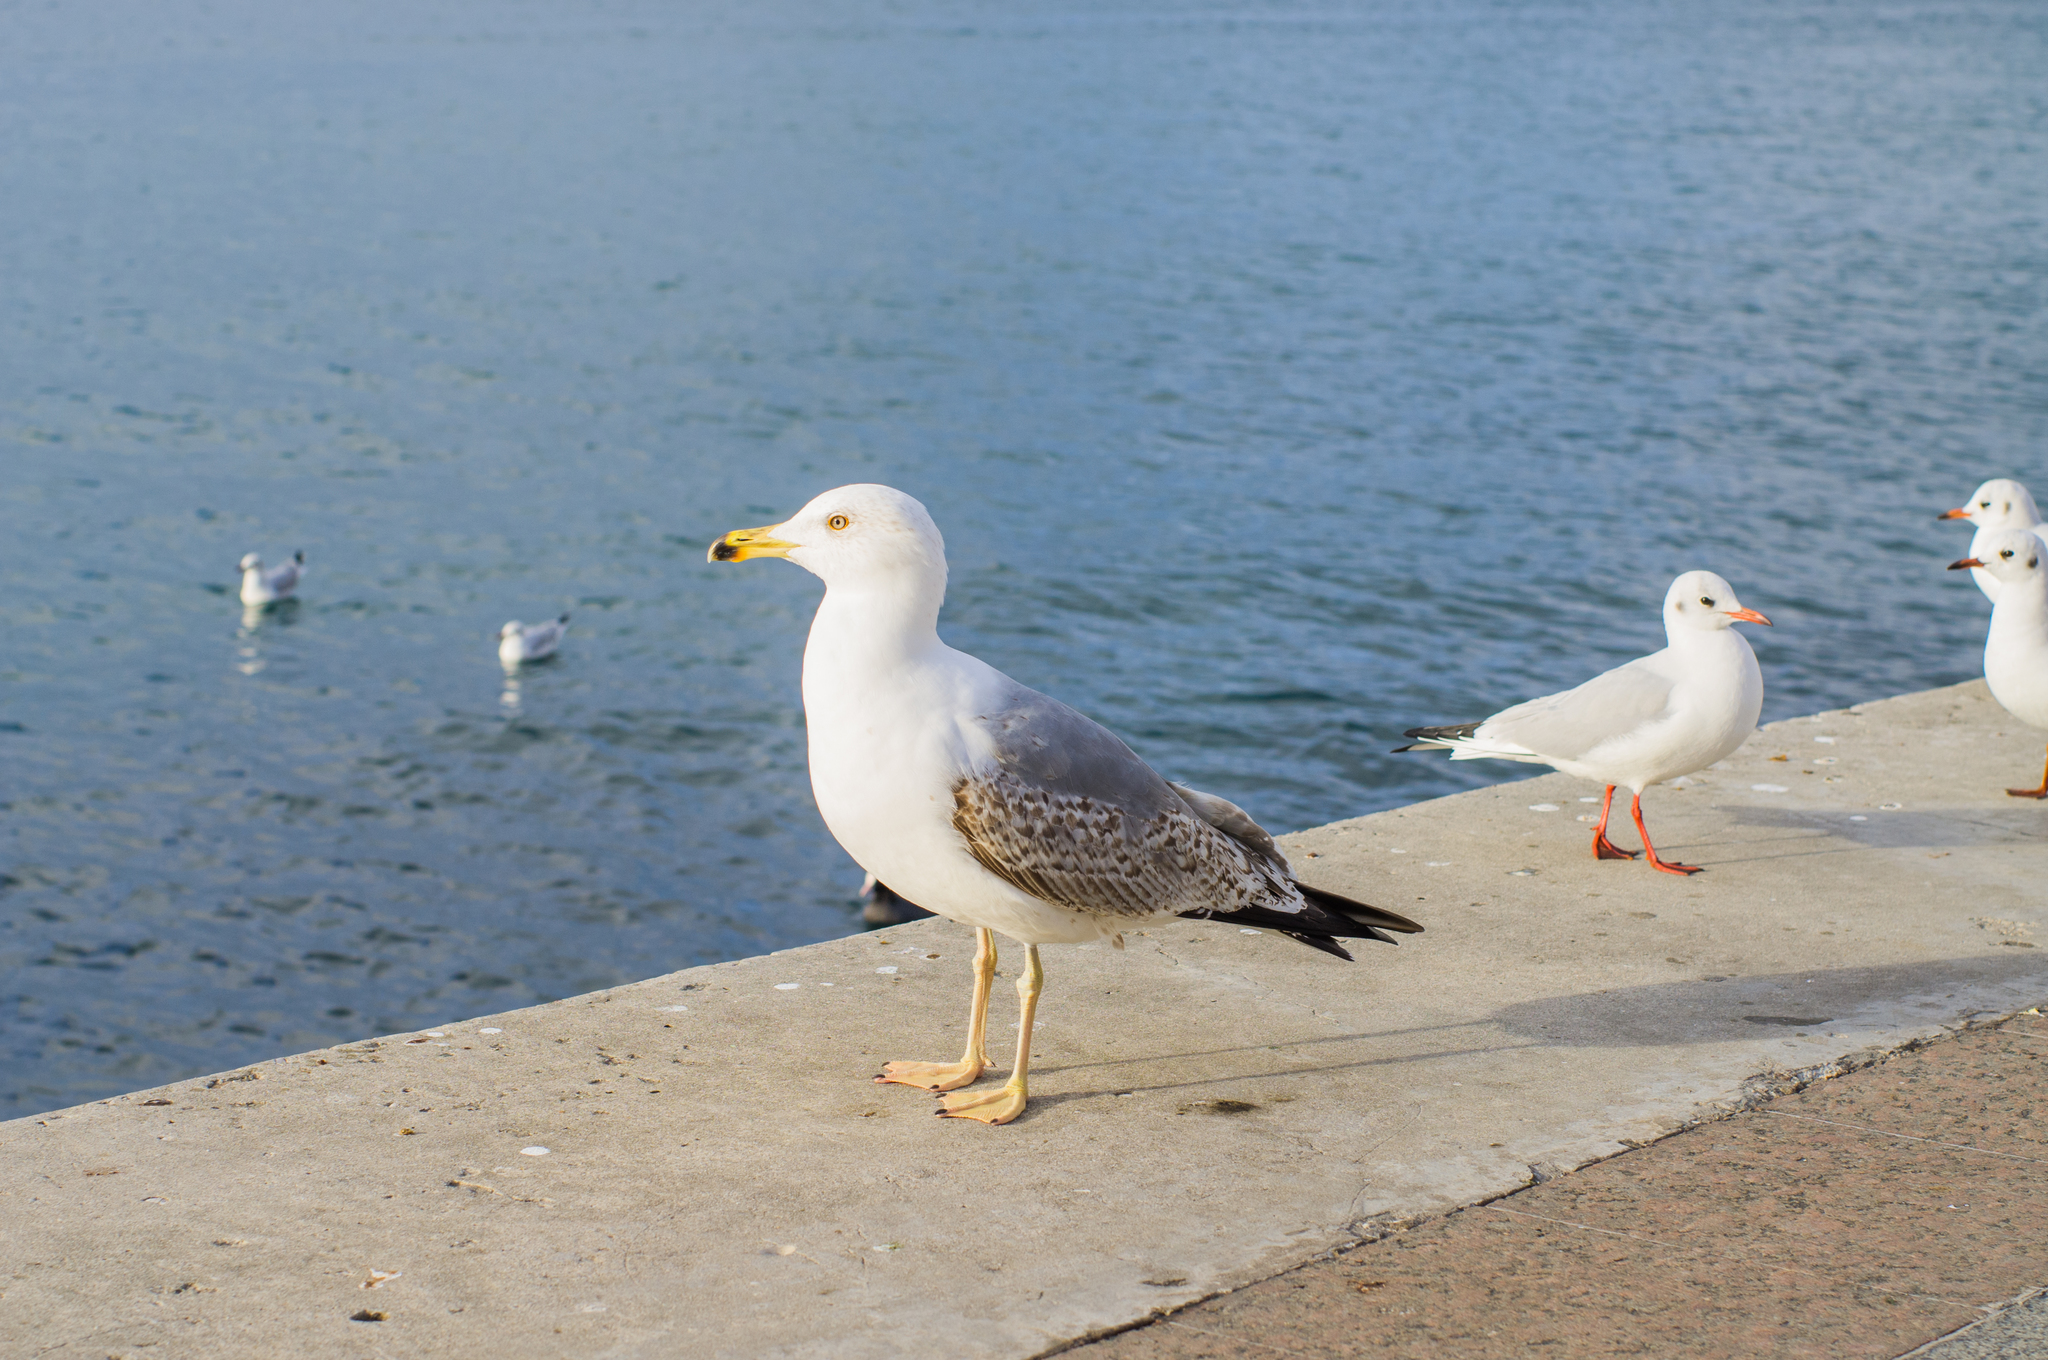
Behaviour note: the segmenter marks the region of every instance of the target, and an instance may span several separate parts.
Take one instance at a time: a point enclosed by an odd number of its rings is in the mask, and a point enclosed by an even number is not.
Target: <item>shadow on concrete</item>
[[[1795,972],[1658,984],[1546,998],[1506,1006],[1492,1013],[1489,1023],[1545,1046],[1596,1047],[1672,1046],[1752,1040],[1775,1029],[1806,1032],[1880,1026],[1892,1029],[1911,1022],[1911,1012],[1923,1009],[1929,1018],[1955,1013],[1951,998],[1966,987],[2032,987],[2040,999],[2048,1002],[2048,950],[2014,948],[2009,952],[1895,965]]]
[[[1251,1080],[1307,1076],[1518,1050],[1560,1047],[1664,1047],[1739,1042],[1868,1028],[1905,1029],[1923,1012],[1928,1021],[1955,1014],[1954,995],[1975,986],[2033,988],[2032,995],[2048,1003],[2048,950],[2014,949],[2015,958],[1989,954],[1896,965],[1682,981],[1542,998],[1501,1007],[1484,1018],[1460,1023],[1339,1034],[1291,1042],[1144,1055],[1098,1062],[1035,1062],[1034,1071],[1045,1074],[1098,1071],[1111,1080],[1091,1088],[1033,1097],[1034,1107],[1126,1093],[1190,1090]],[[1177,1079],[1173,1067],[1198,1063],[1202,1072]]]
[[[1710,836],[1689,838],[1682,848],[1696,854],[1720,846],[1744,851],[1713,862],[1728,863],[1843,853],[1871,848],[1936,850],[2038,842],[2048,833],[2048,816],[2036,805],[2019,805],[2012,807],[1940,807],[1886,810],[1875,808],[1825,812],[1755,805],[1716,805],[1736,827],[1767,828],[1788,834],[1759,843],[1754,837],[1719,839]]]

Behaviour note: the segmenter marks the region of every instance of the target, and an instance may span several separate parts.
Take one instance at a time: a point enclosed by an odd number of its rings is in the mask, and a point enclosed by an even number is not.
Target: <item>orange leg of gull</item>
[[[1649,866],[1663,872],[1681,875],[1692,875],[1703,871],[1701,867],[1663,861],[1658,857],[1647,831],[1640,809],[1640,793],[1633,795],[1631,807],[1632,816],[1643,842]]]
[[[2033,789],[2020,789],[2010,788],[2006,790],[2009,796],[2039,799],[2048,799],[2048,765],[2044,765],[2044,771],[2041,787]]]
[[[899,1083],[939,1092],[952,1090],[973,1083],[992,1064],[985,1050],[985,1036],[990,990],[998,962],[992,930],[977,929],[977,950],[974,961],[975,985],[970,1015],[970,1030],[963,1058],[958,1063],[889,1062],[874,1080],[879,1084]]]
[[[942,1097],[942,1106],[936,1113],[942,1116],[973,1119],[996,1125],[1011,1122],[1024,1111],[1027,1101],[1027,1077],[1036,1005],[1043,988],[1043,972],[1036,945],[1026,945],[1026,968],[1017,981],[1020,1009],[1018,1045],[1011,1078],[1000,1090],[980,1093],[959,1093]]]
[[[1640,852],[1630,851],[1617,846],[1608,839],[1606,832],[1616,785],[1607,785],[1599,819],[1594,831],[1592,848],[1595,859],[1634,859]]]

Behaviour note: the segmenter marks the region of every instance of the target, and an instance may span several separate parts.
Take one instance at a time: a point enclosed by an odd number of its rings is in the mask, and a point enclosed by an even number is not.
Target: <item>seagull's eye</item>
[[[1704,606],[1710,608],[1714,607],[1715,602],[1711,597],[1701,596],[1699,602]]]
[[[1999,554],[2002,559],[2010,559],[2015,555],[2011,549],[2001,550]]]
[[[827,520],[828,528],[835,531],[845,530],[850,522],[849,517],[844,514],[835,514]]]
[[[1988,501],[1983,501],[1979,503],[1981,509],[1982,508],[1989,509],[1991,503]]]

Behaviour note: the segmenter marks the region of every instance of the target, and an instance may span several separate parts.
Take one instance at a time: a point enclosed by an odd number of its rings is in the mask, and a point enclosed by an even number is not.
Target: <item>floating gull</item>
[[[1980,531],[1976,540],[1985,551],[1950,564],[1950,570],[1967,568],[1992,575],[1998,585],[1983,661],[1985,676],[1993,695],[2006,709],[2031,726],[2048,729],[2048,568],[2042,564],[2048,545],[2035,533],[2010,530],[1987,536]],[[2009,796],[2048,799],[2048,766],[2044,766],[2042,785],[2035,789],[2008,788]]]
[[[304,552],[294,552],[292,560],[266,570],[259,554],[252,552],[246,554],[239,563],[242,576],[240,599],[243,604],[254,607],[281,601],[293,595],[302,573]]]
[[[1107,939],[1120,944],[1122,931],[1180,917],[1206,918],[1271,929],[1348,960],[1338,938],[1390,939],[1422,928],[1400,916],[1299,884],[1272,838],[1231,802],[1164,781],[1112,734],[1085,716],[941,642],[935,629],[947,582],[943,540],[922,504],[889,486],[855,485],[824,493],[783,524],[728,533],[708,553],[715,562],[786,556],[827,584],[804,654],[803,690],[813,791],[825,823],[853,858],[901,896],[978,930],[967,1050],[958,1063],[889,1062],[878,1079],[949,1093],[975,1082],[991,1064],[984,1045],[997,930],[1027,947],[1017,985],[1022,1011],[1014,1070],[1001,1091],[947,1095],[938,1113],[1002,1125],[1024,1111],[1033,1016],[1043,983],[1039,944]]]
[[[1699,868],[1659,860],[1642,819],[1639,796],[1646,787],[1705,768],[1735,751],[1755,728],[1763,697],[1759,667],[1747,641],[1731,627],[1736,620],[1770,624],[1764,616],[1741,606],[1728,582],[1712,572],[1694,571],[1679,576],[1668,590],[1663,609],[1668,647],[1604,673],[1571,690],[1531,700],[1476,723],[1410,729],[1403,735],[1420,740],[1397,751],[1450,749],[1453,759],[1499,758],[1541,764],[1607,785],[1592,848],[1596,858],[1634,858],[1637,853],[1616,847],[1605,835],[1615,787],[1628,786],[1634,794],[1631,811],[1651,867],[1670,873],[1693,874]]]
[[[566,632],[570,617],[567,611],[554,620],[526,626],[517,620],[508,621],[501,627],[498,654],[502,664],[508,669],[517,668],[521,663],[543,659],[554,654]]]
[[[1966,519],[1976,527],[1968,557],[1980,559],[1987,557],[1991,536],[2015,530],[2029,532],[2048,540],[2048,524],[2043,524],[2035,502],[2026,488],[2016,480],[2002,478],[1985,481],[1966,505],[1945,511],[1939,519]],[[1972,569],[1972,576],[1983,593],[1995,604],[1999,598],[1999,578],[1987,569]]]

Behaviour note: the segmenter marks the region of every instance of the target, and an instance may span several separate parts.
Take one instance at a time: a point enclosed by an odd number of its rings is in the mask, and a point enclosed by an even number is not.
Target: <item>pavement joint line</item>
[[[2034,1158],[1968,1145],[1898,1133],[1852,1124],[1777,1111],[1765,1110],[1760,1113],[1779,1117],[1817,1123],[1899,1139],[1920,1142],[2036,1164],[2048,1165],[2048,1160]]]
[[[2048,1285],[2027,1290],[2010,1299],[1975,1306],[1983,1315],[1952,1331],[1936,1337],[1895,1358],[1895,1360],[1913,1360],[1917,1357],[1936,1355],[1939,1348],[1952,1341],[1978,1331],[2013,1309],[2021,1307],[2048,1293]]]

